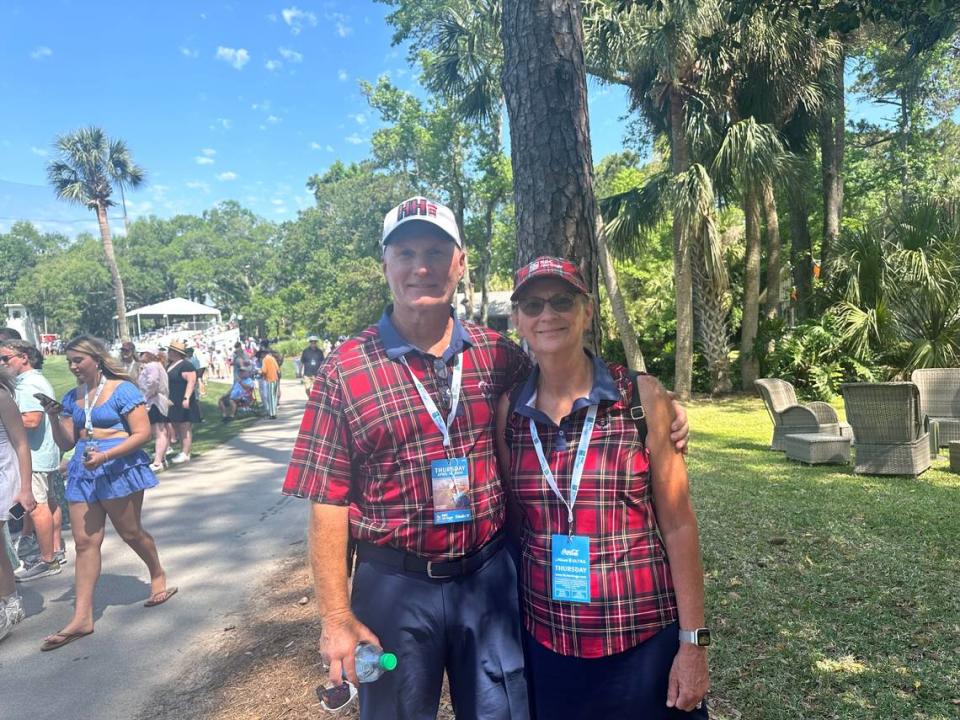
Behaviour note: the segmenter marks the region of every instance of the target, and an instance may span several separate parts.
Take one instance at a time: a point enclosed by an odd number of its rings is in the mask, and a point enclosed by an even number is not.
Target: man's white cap
[[[451,240],[462,250],[463,246],[455,216],[449,208],[441,204],[421,196],[416,196],[402,202],[391,210],[385,215],[381,243],[383,249],[398,229],[407,225],[418,224],[427,225],[439,229],[444,236]]]

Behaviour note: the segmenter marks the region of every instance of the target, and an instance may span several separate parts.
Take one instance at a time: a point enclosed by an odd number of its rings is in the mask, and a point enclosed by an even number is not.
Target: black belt
[[[408,572],[422,574],[432,579],[447,579],[469,575],[478,570],[504,545],[504,535],[501,531],[480,549],[464,557],[452,560],[430,561],[413,554],[393,548],[362,542],[357,542],[357,556],[359,560],[383,564]]]

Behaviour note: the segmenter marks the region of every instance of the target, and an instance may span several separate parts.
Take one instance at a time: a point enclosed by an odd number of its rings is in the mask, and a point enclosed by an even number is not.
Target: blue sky
[[[197,213],[223,199],[235,199],[270,220],[288,219],[313,202],[304,181],[336,160],[355,161],[366,156],[375,122],[356,83],[361,79],[372,81],[385,72],[403,89],[416,90],[416,75],[407,64],[405,49],[391,47],[391,29],[384,20],[388,8],[367,0],[304,2],[90,2],[62,0],[40,3],[5,0],[0,7],[0,95],[5,109],[0,115],[0,229],[6,229],[16,219],[28,219],[45,229],[72,233],[95,228],[86,210],[57,201],[45,183],[45,165],[52,158],[51,143],[56,135],[92,123],[127,141],[137,162],[147,169],[150,183],[127,199],[131,215]],[[626,101],[620,89],[593,87],[591,95],[594,153],[597,158],[621,148]]]
[[[192,2],[132,2],[57,0],[42,3],[6,0],[0,6],[0,211],[0,231],[19,218],[32,221],[43,230],[66,232],[95,231],[91,213],[56,200],[45,182],[45,170],[54,136],[92,123],[127,141],[136,161],[148,170],[149,185],[128,197],[130,216],[198,213],[224,199],[234,199],[270,220],[290,219],[313,202],[305,187],[306,178],[327,168],[336,158],[348,162],[365,158],[376,123],[356,83],[388,73],[399,87],[417,92],[415,74],[407,64],[405,48],[390,47],[391,30],[384,20],[388,8],[371,0]],[[594,158],[622,149],[627,104],[623,88],[590,84],[590,106]]]

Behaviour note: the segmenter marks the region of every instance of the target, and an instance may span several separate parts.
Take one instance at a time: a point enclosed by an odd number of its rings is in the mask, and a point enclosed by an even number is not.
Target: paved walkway
[[[149,595],[148,575],[140,559],[119,540],[109,523],[103,550],[103,571],[95,596],[96,633],[58,650],[44,654],[38,651],[44,637],[64,626],[71,616],[73,597],[73,551],[68,542],[70,562],[60,575],[20,585],[28,617],[0,644],[0,706],[13,716],[43,720],[127,720],[136,715],[154,687],[167,683],[189,668],[191,646],[228,625],[227,616],[240,607],[278,558],[304,551],[307,504],[278,494],[303,408],[304,394],[298,383],[284,381],[278,420],[262,420],[224,445],[160,476],[160,486],[146,493],[143,524],[155,537],[171,584],[179,586],[179,594],[164,605],[148,609],[141,606]]]

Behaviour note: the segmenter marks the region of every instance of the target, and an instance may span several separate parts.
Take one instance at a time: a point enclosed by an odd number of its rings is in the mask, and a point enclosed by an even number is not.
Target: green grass
[[[258,418],[254,416],[239,416],[231,423],[222,423],[216,401],[229,390],[230,384],[217,382],[208,382],[206,394],[201,400],[201,410],[204,421],[193,428],[193,448],[190,455],[198,456],[220,445],[254,423]],[[75,386],[75,377],[68,371],[64,356],[51,356],[46,359],[43,369],[43,373],[53,386],[58,399]],[[145,448],[148,454],[152,453],[153,445],[151,441]]]
[[[945,452],[920,478],[855,476],[849,466],[801,466],[768,449],[772,426],[759,400],[737,399],[717,402],[697,401],[688,408],[693,429],[689,465],[692,489],[700,523],[707,587],[707,616],[717,639],[711,654],[713,718],[763,720],[829,718],[876,720],[919,718],[937,720],[958,717],[960,690],[960,475],[948,472]]]

